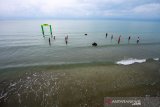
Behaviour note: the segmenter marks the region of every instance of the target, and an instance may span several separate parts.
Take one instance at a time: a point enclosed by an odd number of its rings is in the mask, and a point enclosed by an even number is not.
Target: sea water
[[[126,20],[128,21],[120,20],[1,20],[0,23],[0,68],[39,65],[47,65],[62,64],[79,63],[102,62],[114,62],[124,60],[135,59],[160,58],[160,21],[142,21]],[[49,30],[45,27],[46,33],[45,39],[42,34],[40,25],[45,23],[52,24],[53,36],[55,36],[55,40],[51,37],[51,45],[49,45],[48,40],[50,36]],[[95,42],[99,45],[96,47],[92,47],[92,42]],[[65,38],[68,34],[68,45],[65,44]],[[121,34],[120,44],[118,46],[118,39]],[[136,43],[138,36],[140,40],[139,44]],[[131,36],[131,40],[128,43],[128,37]],[[113,40],[110,39],[113,34]],[[106,38],[106,33],[108,34]]]

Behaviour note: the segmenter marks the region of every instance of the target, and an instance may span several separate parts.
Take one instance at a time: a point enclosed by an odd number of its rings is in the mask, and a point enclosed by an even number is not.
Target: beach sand
[[[81,64],[59,65],[55,65],[27,67],[12,68],[0,69],[0,107],[60,107],[104,107],[104,97],[131,97],[160,96],[160,62],[151,60],[140,64],[136,63],[128,66],[122,65],[118,65],[110,63],[99,63]]]

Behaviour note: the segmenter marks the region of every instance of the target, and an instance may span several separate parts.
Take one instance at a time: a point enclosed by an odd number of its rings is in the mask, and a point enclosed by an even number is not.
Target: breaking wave
[[[128,58],[130,59],[120,60],[122,61],[117,61],[116,64],[124,65],[128,65],[136,63],[141,63],[146,62],[146,59],[138,59]]]
[[[136,59],[131,58],[122,60],[116,62],[116,64],[121,65],[130,65],[136,63],[143,63],[147,61],[147,59]],[[159,58],[154,58],[151,60],[158,61],[160,60]]]

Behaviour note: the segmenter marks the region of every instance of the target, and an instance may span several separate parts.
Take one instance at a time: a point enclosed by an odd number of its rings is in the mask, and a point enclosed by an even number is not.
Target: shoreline
[[[74,67],[83,66],[81,67],[85,66],[100,65],[108,65],[106,66],[113,65],[125,65],[127,66],[138,63],[144,63],[149,61],[151,62],[155,61],[160,62],[160,58],[156,57],[158,58],[143,58],[139,59],[135,58],[125,58],[120,60],[114,61],[99,61],[83,62],[74,62],[64,63],[66,62],[62,63],[48,64],[24,64],[15,66],[15,65],[8,66],[2,67],[0,67],[0,74],[2,70],[18,69],[33,68],[33,67],[38,68],[45,68],[49,67],[60,68],[66,67],[64,68],[72,67],[70,68]]]

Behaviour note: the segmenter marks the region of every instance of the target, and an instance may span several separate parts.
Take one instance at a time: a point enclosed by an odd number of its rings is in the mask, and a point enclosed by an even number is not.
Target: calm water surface
[[[93,62],[113,62],[124,59],[133,58],[143,59],[144,58],[160,58],[160,22],[154,21],[129,21],[107,20],[15,20],[13,21],[0,21],[1,26],[0,27],[0,67],[2,68],[18,66],[41,65],[56,64],[76,63]],[[48,40],[49,36],[46,36],[46,38],[43,38],[40,25],[44,23],[51,24],[53,29],[53,33],[57,40],[51,39],[51,46],[49,46]],[[66,46],[64,39],[67,35],[69,36],[68,45]],[[91,44],[96,41],[99,47],[92,47]],[[138,35],[140,38],[140,44],[137,46],[136,42]],[[121,41],[119,46],[117,43],[118,39],[121,34]],[[128,37],[131,36],[130,44],[128,42]],[[44,29],[47,31],[46,34],[49,35],[48,29]],[[113,39],[111,42],[111,35],[113,35]],[[83,35],[87,32],[87,36]],[[106,32],[108,35],[106,39]]]

